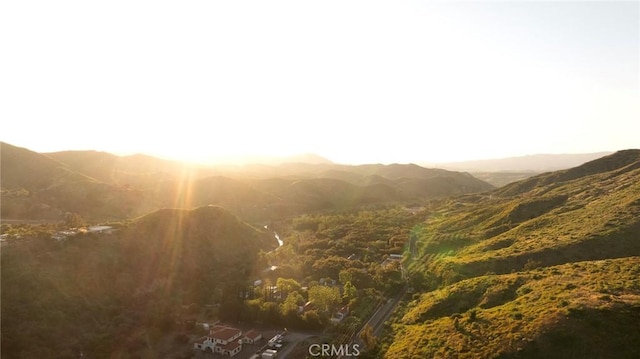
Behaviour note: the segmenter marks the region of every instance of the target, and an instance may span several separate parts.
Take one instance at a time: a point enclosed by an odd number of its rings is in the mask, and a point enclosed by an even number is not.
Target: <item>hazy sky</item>
[[[245,154],[278,155],[312,152],[342,163],[437,162],[548,153],[596,152],[640,147],[640,2],[561,1],[557,2],[484,1],[458,2],[412,1],[211,1],[118,1],[43,1],[13,0],[0,3],[0,140],[41,152],[77,149],[95,149],[119,154],[144,153],[163,157],[198,160]]]

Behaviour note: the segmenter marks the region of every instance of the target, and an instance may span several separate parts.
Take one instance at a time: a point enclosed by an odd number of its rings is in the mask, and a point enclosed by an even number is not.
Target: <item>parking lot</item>
[[[269,348],[272,348],[278,350],[277,358],[280,359],[287,358],[294,349],[302,342],[307,339],[317,335],[313,333],[289,332],[284,333],[283,330],[260,330],[263,336],[264,337],[255,344],[243,344],[242,349],[238,354],[233,357],[235,359],[250,359],[256,354],[260,355],[263,351]],[[216,354],[209,352],[203,352],[199,350],[194,350],[194,354],[193,358],[200,359],[225,358],[230,358],[226,355]],[[270,347],[269,341],[276,336],[276,335],[283,334],[278,343],[277,339]]]

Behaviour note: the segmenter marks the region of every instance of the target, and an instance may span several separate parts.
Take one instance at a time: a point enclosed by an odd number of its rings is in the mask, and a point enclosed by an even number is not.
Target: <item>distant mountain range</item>
[[[426,166],[457,171],[465,171],[469,172],[474,176],[495,186],[499,187],[546,172],[561,170],[577,166],[589,161],[611,154],[613,152],[596,152],[598,153],[574,154],[540,154],[496,159],[443,163],[423,164]]]
[[[333,162],[319,155],[311,153],[306,153],[292,156],[251,156],[247,155],[243,156],[235,156],[223,158],[213,159],[209,162],[210,165],[215,166],[242,166],[255,164],[270,165],[278,165],[286,163],[298,163],[321,164],[329,164]]]
[[[437,169],[431,169],[411,164],[382,165],[378,164],[354,166],[334,164],[313,156],[314,163],[292,162],[275,165],[213,166],[189,165],[142,155],[122,156],[93,151],[69,151],[50,153],[39,153],[1,142],[2,217],[21,219],[59,219],[67,212],[74,212],[91,219],[130,218],[161,208],[192,208],[213,204],[223,206],[239,216],[253,219],[287,215],[314,210],[343,209],[361,205],[441,198],[453,195],[491,190],[491,185],[466,173]]]
[[[611,154],[613,152],[598,152],[594,153],[574,154],[540,154],[494,159],[441,163],[423,164],[426,166],[446,169],[450,170],[474,172],[498,172],[502,171],[515,172],[535,172],[539,173],[560,170],[578,166],[586,162]]]

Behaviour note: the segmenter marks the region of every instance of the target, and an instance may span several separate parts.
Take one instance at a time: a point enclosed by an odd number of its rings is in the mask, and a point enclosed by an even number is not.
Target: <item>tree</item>
[[[300,304],[304,302],[304,298],[296,291],[291,291],[288,295],[285,300],[280,306],[280,310],[282,315],[286,317],[289,316],[293,316],[297,315]]]
[[[420,291],[421,290],[432,290],[436,288],[438,283],[437,284],[437,279],[433,274],[429,272],[427,273],[419,271],[409,273],[409,285],[416,290]]]
[[[338,305],[341,301],[340,293],[338,287],[316,286],[309,289],[309,300],[313,302],[316,306],[318,308],[328,312],[334,307]]]
[[[65,216],[64,226],[68,228],[76,228],[81,227],[85,225],[85,222],[83,218],[79,214],[75,213],[67,212]]]
[[[360,334],[360,338],[364,343],[368,351],[369,350],[373,350],[376,346],[378,341],[376,336],[375,335],[372,327],[368,324],[363,328],[363,329],[361,333]]]
[[[296,280],[292,279],[278,278],[276,282],[276,286],[277,288],[280,292],[289,293],[295,291],[299,291],[301,290],[301,286]]]
[[[355,286],[349,281],[348,281],[344,284],[343,291],[343,298],[347,300],[350,300],[355,298],[357,294],[357,290]]]
[[[348,282],[352,282],[353,280],[353,273],[347,270],[341,270],[339,274],[339,279],[340,283],[345,284]]]

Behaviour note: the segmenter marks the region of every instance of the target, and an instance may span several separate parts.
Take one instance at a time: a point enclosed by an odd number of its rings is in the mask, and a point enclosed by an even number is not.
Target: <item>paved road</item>
[[[371,317],[367,323],[369,325],[373,328],[374,335],[379,336],[382,332],[382,328],[384,323],[389,317],[398,304],[405,294],[407,289],[406,290],[406,286],[396,297],[386,300],[388,301],[380,307]],[[358,339],[360,334],[358,333]]]
[[[360,338],[360,334],[367,324],[373,328],[373,332],[376,337],[382,335],[383,323],[387,320],[407,291],[405,286],[396,297],[388,299],[376,309],[369,319],[356,334],[352,337],[350,342],[353,343],[358,344],[360,348],[365,348],[364,344]]]
[[[302,333],[294,332],[289,332],[284,340],[287,343],[278,354],[278,359],[286,359],[291,351],[296,348],[297,344],[307,339],[310,337],[315,336],[315,334]]]

